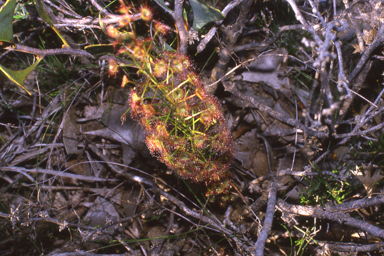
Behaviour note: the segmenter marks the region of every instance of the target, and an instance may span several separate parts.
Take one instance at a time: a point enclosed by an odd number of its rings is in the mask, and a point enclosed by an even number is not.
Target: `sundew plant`
[[[123,13],[119,27],[110,26],[105,29],[107,34],[112,38],[117,39],[115,45],[119,45],[118,56],[123,57],[133,63],[133,67],[137,70],[137,77],[131,78],[123,77],[123,86],[129,82],[136,85],[130,94],[129,101],[132,116],[145,130],[146,142],[151,154],[182,178],[207,184],[206,196],[212,201],[220,196],[220,201],[227,201],[230,197],[228,191],[231,186],[231,177],[230,168],[233,155],[233,142],[221,110],[221,105],[215,97],[207,93],[189,58],[180,54],[163,50],[156,38],[167,33],[171,29],[160,22],[152,20],[151,10],[145,7],[140,8],[140,16],[129,14],[129,7],[122,6]],[[132,22],[140,18],[148,24],[151,22],[153,26],[152,37],[139,37],[135,32]],[[113,73],[117,68],[116,63],[111,60],[110,67]],[[123,37],[130,39],[128,43],[124,43]]]

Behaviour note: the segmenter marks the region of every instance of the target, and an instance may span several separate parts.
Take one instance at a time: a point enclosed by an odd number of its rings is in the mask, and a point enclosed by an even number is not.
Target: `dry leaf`
[[[76,121],[75,109],[71,108],[65,116],[65,118],[63,130],[63,143],[66,151],[68,155],[75,153],[77,151],[78,141],[79,143],[78,136],[79,132],[80,134],[80,126]]]
[[[352,54],[362,53],[361,52],[361,50],[358,44],[352,44],[353,48],[354,48],[354,52]]]
[[[374,28],[370,30],[365,30],[364,28],[363,32],[363,36],[364,42],[368,45],[370,45],[373,41],[377,33],[376,29]]]
[[[368,196],[372,195],[373,188],[377,182],[381,180],[384,176],[380,174],[380,169],[376,170],[372,176],[372,170],[374,166],[372,164],[366,165],[363,164],[361,168],[357,166],[355,171],[351,171],[359,180],[363,185],[367,192]]]
[[[128,165],[138,153],[145,157],[150,158],[150,154],[145,144],[144,133],[139,124],[130,118],[130,114],[126,115],[126,119],[123,125],[120,119],[129,107],[126,104],[126,106],[115,104],[111,104],[110,108],[103,112],[98,111],[94,113],[88,108],[89,112],[89,116],[87,117],[92,119],[96,118],[100,118],[101,123],[105,125],[105,128],[89,131],[83,132],[83,134],[91,135],[95,136],[99,136],[103,138],[120,142],[128,146],[123,148],[124,152],[124,163]]]

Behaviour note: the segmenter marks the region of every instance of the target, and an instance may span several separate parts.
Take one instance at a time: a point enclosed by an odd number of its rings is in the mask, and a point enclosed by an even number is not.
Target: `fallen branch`
[[[43,174],[47,174],[60,177],[69,178],[75,180],[79,180],[91,182],[118,182],[121,180],[115,179],[111,179],[99,178],[91,176],[82,175],[74,174],[62,171],[49,170],[40,168],[32,169],[27,169],[23,167],[0,167],[0,171],[9,172],[9,171],[13,172],[24,173],[32,173]]]
[[[340,211],[332,211],[332,208],[313,207],[305,206],[293,205],[285,202],[281,199],[277,199],[277,206],[282,210],[283,214],[288,215],[298,215],[311,217],[319,219],[326,219],[342,224],[354,227],[359,229],[373,236],[380,238],[384,238],[384,229],[375,226],[364,221],[356,219],[351,217],[347,214]]]
[[[96,59],[89,53],[87,51],[78,49],[74,49],[70,47],[53,49],[43,49],[45,50],[30,47],[19,44],[15,44],[15,45],[3,48],[12,51],[17,51],[36,55],[40,57],[42,57],[54,55],[67,55],[80,56],[84,56],[92,59]]]
[[[267,205],[266,216],[263,225],[262,231],[261,231],[257,241],[255,244],[256,249],[254,254],[257,256],[263,256],[264,254],[264,249],[265,243],[271,230],[274,216],[276,203],[276,199],[278,188],[278,182],[274,181],[270,186],[269,188],[268,197],[268,201]]]

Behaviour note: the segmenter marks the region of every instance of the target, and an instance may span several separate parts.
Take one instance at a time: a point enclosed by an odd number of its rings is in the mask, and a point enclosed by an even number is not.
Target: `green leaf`
[[[193,10],[194,19],[193,20],[193,29],[198,30],[205,26],[207,23],[224,19],[225,17],[221,12],[221,11],[212,7],[208,5],[202,0],[189,0],[191,6]]]
[[[94,55],[104,55],[109,53],[114,52],[114,45],[112,44],[93,44],[95,45],[90,45],[85,47],[84,50],[85,50],[91,54]]]
[[[16,0],[9,0],[1,7],[0,12],[0,41],[4,41],[10,43],[13,41],[13,32],[12,23],[14,11],[16,4]]]
[[[176,50],[170,46],[170,45],[165,42],[163,44],[163,49],[166,51],[172,52],[176,52]]]
[[[168,7],[167,5],[166,7],[164,0],[158,0],[159,3],[165,8],[172,12],[173,11],[169,8]]]
[[[34,4],[37,11],[40,17],[51,26],[51,27],[60,38],[65,46],[67,47],[71,47],[70,46],[55,27],[53,23],[48,15],[45,10],[44,7],[43,2],[42,4],[41,0],[34,0]]]
[[[99,24],[103,33],[106,34],[107,34],[107,31],[105,26],[101,19],[101,14],[99,14]]]
[[[0,69],[8,78],[14,82],[19,86],[25,90],[30,96],[31,94],[24,86],[24,82],[26,78],[36,67],[43,58],[39,57],[37,57],[37,59],[34,64],[23,70],[19,71],[17,71],[11,70],[0,65]]]

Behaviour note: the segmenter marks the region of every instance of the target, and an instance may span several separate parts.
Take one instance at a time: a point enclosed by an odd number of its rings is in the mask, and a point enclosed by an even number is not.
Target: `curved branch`
[[[188,34],[186,30],[184,25],[183,10],[182,8],[184,0],[175,0],[175,4],[174,17],[176,25],[179,35],[180,40],[180,44],[179,53],[185,55],[187,54],[188,38]]]

